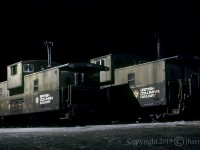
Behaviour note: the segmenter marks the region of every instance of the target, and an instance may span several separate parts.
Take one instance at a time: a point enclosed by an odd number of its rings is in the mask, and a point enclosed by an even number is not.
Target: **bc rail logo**
[[[38,103],[43,104],[47,104],[51,102],[52,99],[53,101],[53,96],[50,96],[50,94],[42,94],[44,95],[40,95],[39,97],[36,97],[35,101],[38,105]]]
[[[139,91],[137,90],[133,90],[133,93],[136,98],[139,98]]]
[[[155,89],[155,87],[148,87],[146,88],[141,88],[140,91],[140,98],[142,99],[155,97],[156,95],[156,94],[160,93],[160,90],[159,89]]]

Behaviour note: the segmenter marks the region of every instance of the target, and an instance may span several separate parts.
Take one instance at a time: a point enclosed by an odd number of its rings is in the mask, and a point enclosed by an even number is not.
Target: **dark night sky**
[[[52,61],[63,63],[78,61],[87,61],[91,58],[100,56],[106,54],[118,52],[118,53],[125,52],[131,53],[152,59],[156,59],[156,47],[155,32],[159,34],[161,45],[161,56],[166,57],[181,54],[191,54],[200,55],[200,12],[199,5],[196,3],[180,1],[172,2],[163,0],[159,1],[121,2],[103,2],[93,0],[89,1],[74,0],[68,1],[61,0],[53,1],[44,0],[16,1],[9,0],[1,3],[1,28],[0,32],[1,56],[0,67],[2,80],[6,80],[6,66],[22,60],[35,59],[47,59],[47,51],[43,41],[50,40],[54,42],[54,46],[52,49]]]

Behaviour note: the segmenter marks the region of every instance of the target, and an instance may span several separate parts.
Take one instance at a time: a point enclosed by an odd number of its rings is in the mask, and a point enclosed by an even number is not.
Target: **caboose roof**
[[[63,68],[66,69],[77,71],[108,71],[109,69],[109,67],[104,66],[91,63],[83,62],[79,62],[81,63],[69,63],[58,66],[57,67],[61,69]]]

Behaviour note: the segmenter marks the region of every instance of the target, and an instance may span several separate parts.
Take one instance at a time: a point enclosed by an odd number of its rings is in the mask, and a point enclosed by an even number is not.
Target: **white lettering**
[[[149,88],[144,88],[140,89],[140,97],[141,99],[146,98],[148,98],[155,97],[157,93],[160,93],[160,91],[158,88],[156,91],[155,87],[147,87]]]
[[[42,94],[44,95],[40,95],[40,104],[47,104],[51,102],[52,99],[53,101],[53,96],[50,96],[50,94]]]

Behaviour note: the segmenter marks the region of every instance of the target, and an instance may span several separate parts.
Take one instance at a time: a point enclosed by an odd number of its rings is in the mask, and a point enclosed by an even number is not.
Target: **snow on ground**
[[[188,126],[200,126],[200,121],[176,121],[174,122],[155,123],[148,123],[130,124],[124,124],[106,125],[92,125],[84,126],[66,127],[46,127],[28,128],[2,128],[0,129],[0,133],[9,133],[9,132],[13,133],[36,132],[50,132],[48,131],[55,132],[79,132],[96,131],[106,130],[119,129],[125,129],[130,128],[128,129],[135,128],[154,128],[165,127],[169,127]]]

